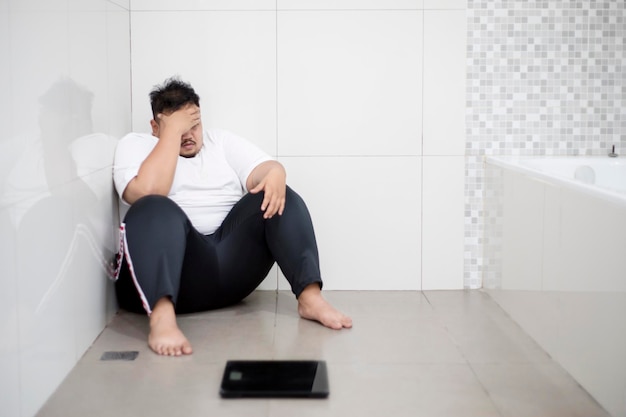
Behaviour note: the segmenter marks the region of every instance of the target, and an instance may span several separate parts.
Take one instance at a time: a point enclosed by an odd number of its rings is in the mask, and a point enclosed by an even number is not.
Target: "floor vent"
[[[139,353],[138,351],[108,351],[104,352],[100,358],[101,361],[131,361],[135,360]]]

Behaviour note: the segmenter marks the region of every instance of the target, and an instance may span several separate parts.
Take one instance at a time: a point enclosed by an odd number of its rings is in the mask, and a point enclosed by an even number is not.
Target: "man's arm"
[[[181,145],[181,137],[187,132],[200,123],[200,109],[196,106],[187,106],[168,115],[162,114],[157,115],[158,123],[153,120],[153,135],[155,132],[159,139],[156,145],[140,166],[137,176],[129,182],[123,193],[123,199],[131,205],[140,198],[146,195],[154,194],[167,196],[171,188],[174,176]]]
[[[272,217],[276,214],[282,215],[285,206],[286,184],[286,172],[281,163],[271,160],[262,163],[255,167],[247,179],[246,187],[250,193],[255,194],[264,190],[264,199],[261,206],[261,210],[264,211],[264,218],[268,219]]]

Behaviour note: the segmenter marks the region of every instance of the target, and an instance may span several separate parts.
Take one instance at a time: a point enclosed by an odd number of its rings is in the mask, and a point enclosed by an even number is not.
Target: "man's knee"
[[[302,208],[307,209],[306,204],[300,195],[287,185],[286,194],[285,206],[287,207],[291,205],[296,205]]]
[[[131,206],[126,215],[125,222],[133,221],[133,219],[138,218],[146,220],[150,218],[175,218],[186,219],[186,216],[180,207],[168,197],[159,195],[147,195],[139,199]]]

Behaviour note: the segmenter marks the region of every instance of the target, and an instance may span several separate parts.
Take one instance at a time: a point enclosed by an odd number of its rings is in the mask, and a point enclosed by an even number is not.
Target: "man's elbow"
[[[141,198],[148,195],[156,195],[167,196],[169,193],[169,189],[166,190],[165,187],[152,184],[145,184],[135,183],[134,179],[125,189],[122,198],[130,205],[131,205]]]

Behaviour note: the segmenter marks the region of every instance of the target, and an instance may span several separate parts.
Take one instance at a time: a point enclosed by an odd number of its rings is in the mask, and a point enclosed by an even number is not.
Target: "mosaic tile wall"
[[[613,144],[619,153],[626,154],[626,2],[622,0],[554,0],[536,1],[514,0],[467,0],[467,70],[466,165],[465,262],[464,285],[468,288],[481,288],[483,264],[482,241],[484,225],[483,203],[485,196],[483,161],[484,155],[606,155]]]

